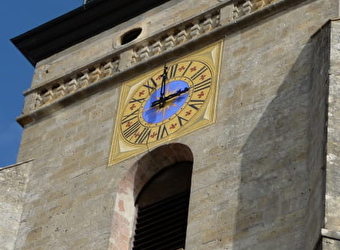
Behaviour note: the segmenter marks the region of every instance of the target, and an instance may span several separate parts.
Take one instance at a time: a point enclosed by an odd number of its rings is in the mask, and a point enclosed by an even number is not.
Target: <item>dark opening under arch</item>
[[[137,215],[137,219],[133,246],[133,250],[149,250],[153,249],[162,250],[175,250],[185,247],[185,242],[190,192],[192,169],[192,162],[186,161],[182,161],[165,168],[154,175],[143,187],[136,200],[136,206],[138,210]]]

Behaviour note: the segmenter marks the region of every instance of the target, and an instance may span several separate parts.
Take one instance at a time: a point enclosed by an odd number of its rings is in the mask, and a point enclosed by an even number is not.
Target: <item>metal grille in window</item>
[[[186,191],[157,202],[153,204],[142,207],[139,207],[135,234],[133,250],[177,250],[185,247],[185,242],[187,223],[187,219],[189,200],[190,193]]]

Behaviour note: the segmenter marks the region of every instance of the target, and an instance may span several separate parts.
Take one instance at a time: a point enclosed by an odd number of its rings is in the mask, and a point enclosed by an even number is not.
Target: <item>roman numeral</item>
[[[157,140],[162,139],[164,137],[169,135],[167,129],[165,125],[160,125],[158,129]]]
[[[191,79],[194,80],[199,76],[202,74],[208,69],[207,66],[204,66],[192,76]]]
[[[149,138],[151,132],[150,128],[144,128],[142,132],[138,135],[138,137],[135,142],[139,144],[144,143],[145,140]]]
[[[152,78],[146,82],[143,86],[149,89],[148,90],[149,93],[153,91],[157,88],[157,84],[153,78]]]
[[[152,78],[150,80],[152,83],[154,87],[155,90],[157,88],[157,84],[155,80]]]
[[[186,74],[187,70],[191,67],[192,63],[192,60],[190,63],[186,68],[182,75],[183,76]]]
[[[123,124],[132,120],[136,118],[137,118],[137,114],[139,110],[138,109],[133,112],[127,115],[125,115],[122,117],[121,124]]]
[[[132,98],[130,102],[128,103],[136,103],[134,102],[142,103],[145,99],[146,98],[135,99],[137,98]]]
[[[170,67],[169,78],[173,78],[176,74],[177,69],[178,65],[179,64],[174,64],[176,65],[173,65]]]
[[[126,138],[128,138],[134,134],[138,131],[141,125],[139,121],[138,121],[134,123],[125,130],[123,132],[123,136]]]
[[[209,78],[207,79],[202,81],[194,85],[194,92],[197,92],[210,87],[211,82],[212,82],[211,78]]]
[[[190,100],[190,103],[189,101],[188,105],[196,110],[197,110],[203,105],[204,101],[205,100]]]
[[[182,126],[187,122],[188,122],[188,120],[180,116],[178,116],[178,120],[181,127]]]

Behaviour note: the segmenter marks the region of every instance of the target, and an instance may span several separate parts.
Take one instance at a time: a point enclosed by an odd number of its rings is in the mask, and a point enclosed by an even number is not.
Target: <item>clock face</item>
[[[151,70],[144,74],[123,84],[121,93],[109,160],[109,166],[134,155],[145,151],[153,147],[172,140],[215,122],[216,106],[219,69],[221,54],[222,42],[219,42],[189,55]]]
[[[160,101],[164,71],[160,70],[140,84],[129,101],[124,110],[120,125],[120,132],[126,142],[133,144],[147,144],[164,138],[176,132],[188,123],[205,104],[210,91],[212,80],[212,71],[207,64],[202,61],[196,60],[184,60],[168,66],[167,80],[164,83],[164,102],[162,107]]]

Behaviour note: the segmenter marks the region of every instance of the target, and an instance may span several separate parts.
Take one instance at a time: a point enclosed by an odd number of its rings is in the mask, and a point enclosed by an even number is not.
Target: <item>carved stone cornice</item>
[[[28,90],[24,94],[27,100],[23,115],[17,118],[20,125],[24,126],[68,105],[79,99],[85,98],[98,90],[110,85],[118,80],[125,80],[132,76],[131,72],[137,72],[141,73],[146,69],[177,56],[183,55],[189,51],[207,45],[212,42],[216,41],[231,33],[241,29],[246,26],[253,25],[255,22],[274,14],[288,7],[299,3],[306,0],[239,0],[235,1],[225,1],[218,6],[188,20],[185,20],[179,24],[162,31],[139,42],[134,43],[117,50],[106,58],[92,63],[82,68],[60,78],[40,85]],[[124,61],[124,67],[120,66],[122,61]]]

